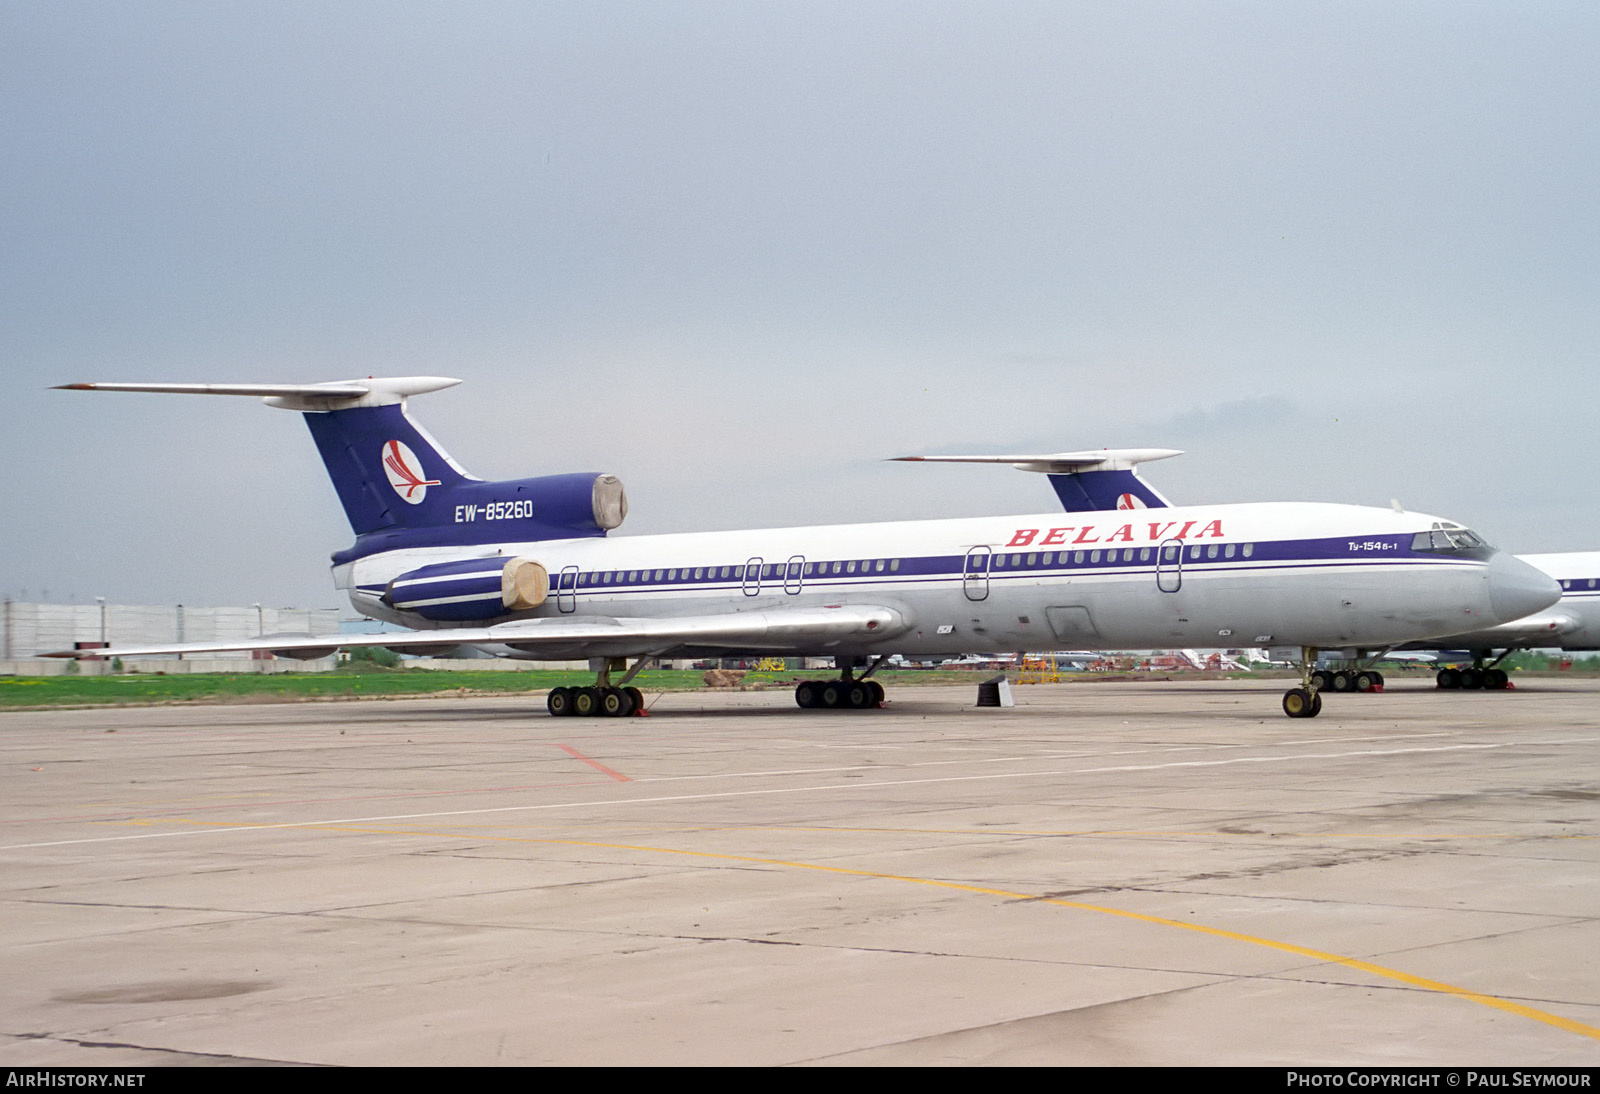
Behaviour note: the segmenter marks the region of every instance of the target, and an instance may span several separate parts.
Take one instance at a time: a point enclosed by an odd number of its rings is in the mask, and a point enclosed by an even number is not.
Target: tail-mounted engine
[[[382,600],[394,608],[436,621],[462,621],[485,620],[536,608],[548,598],[550,583],[548,570],[531,558],[497,556],[428,565],[402,574],[390,582]]]

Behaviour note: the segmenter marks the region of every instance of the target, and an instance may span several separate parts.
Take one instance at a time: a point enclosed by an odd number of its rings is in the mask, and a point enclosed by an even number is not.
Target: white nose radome
[[[1511,622],[1542,610],[1557,602],[1561,595],[1561,588],[1557,581],[1542,571],[1501,550],[1489,562],[1488,573],[1489,600],[1497,623]]]

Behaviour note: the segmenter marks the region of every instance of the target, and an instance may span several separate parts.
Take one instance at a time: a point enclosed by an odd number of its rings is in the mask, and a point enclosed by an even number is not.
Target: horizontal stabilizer
[[[220,384],[153,382],[85,382],[57,385],[59,390],[75,390],[263,397],[270,405],[292,410],[319,411],[395,404],[409,396],[440,390],[461,383],[457,379],[441,377],[404,377],[374,378],[312,384]]]
[[[1130,470],[1141,463],[1182,455],[1182,450],[1155,448],[1137,449],[1108,449],[1047,454],[1007,455],[945,455],[896,457],[892,459],[905,462],[938,462],[992,464],[1009,464],[1019,470],[1051,474],[1073,474],[1091,471]]]
[[[1009,464],[1016,469],[1047,474],[1066,512],[1078,512],[1170,507],[1170,502],[1140,479],[1136,469],[1138,464],[1180,455],[1180,450],[1147,448],[1143,449],[1113,449],[1045,454],[1005,455],[945,455],[896,457],[898,461],[993,464]]]

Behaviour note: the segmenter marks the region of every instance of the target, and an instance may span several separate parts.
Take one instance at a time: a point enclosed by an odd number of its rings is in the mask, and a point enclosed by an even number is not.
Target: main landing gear
[[[1373,670],[1316,670],[1311,674],[1311,678],[1317,689],[1338,692],[1367,692],[1384,687],[1384,679],[1381,673]]]
[[[836,681],[803,681],[795,687],[795,698],[797,705],[804,709],[869,709],[881,707],[885,700],[885,691],[881,684],[869,678],[884,661],[883,657],[877,658],[859,678],[852,678],[852,670],[861,660],[849,657],[837,657],[835,661],[840,670],[840,679]]]
[[[636,714],[646,714],[642,691],[627,684],[645,664],[646,658],[641,657],[632,669],[627,671],[616,687],[610,684],[611,669],[625,667],[625,659],[605,659],[597,670],[597,684],[592,687],[558,687],[551,690],[547,698],[547,709],[552,716],[609,717],[625,717]]]
[[[1512,686],[1508,674],[1497,666],[1512,651],[1508,650],[1486,665],[1485,661],[1490,651],[1475,651],[1472,666],[1465,668],[1446,667],[1440,670],[1436,678],[1437,688],[1449,690],[1503,690]]]

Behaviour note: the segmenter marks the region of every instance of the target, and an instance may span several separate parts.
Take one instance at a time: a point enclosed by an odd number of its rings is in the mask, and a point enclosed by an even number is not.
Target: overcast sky
[[[632,506],[623,533],[1052,510],[1047,481],[1005,468],[883,464],[897,454],[1162,446],[1188,451],[1145,472],[1174,501],[1323,500],[1408,507],[1464,520],[1515,551],[1600,549],[1600,477],[1595,466],[1600,306],[1600,7],[1592,3],[825,2],[194,3],[0,0],[0,328],[5,370],[0,591],[14,598],[148,603],[334,605],[326,555],[352,539],[299,416],[246,400],[62,393],[47,386],[75,380],[313,381],[416,372],[464,378],[462,387],[412,400],[412,410],[467,468],[486,478],[594,469],[622,477]]]

